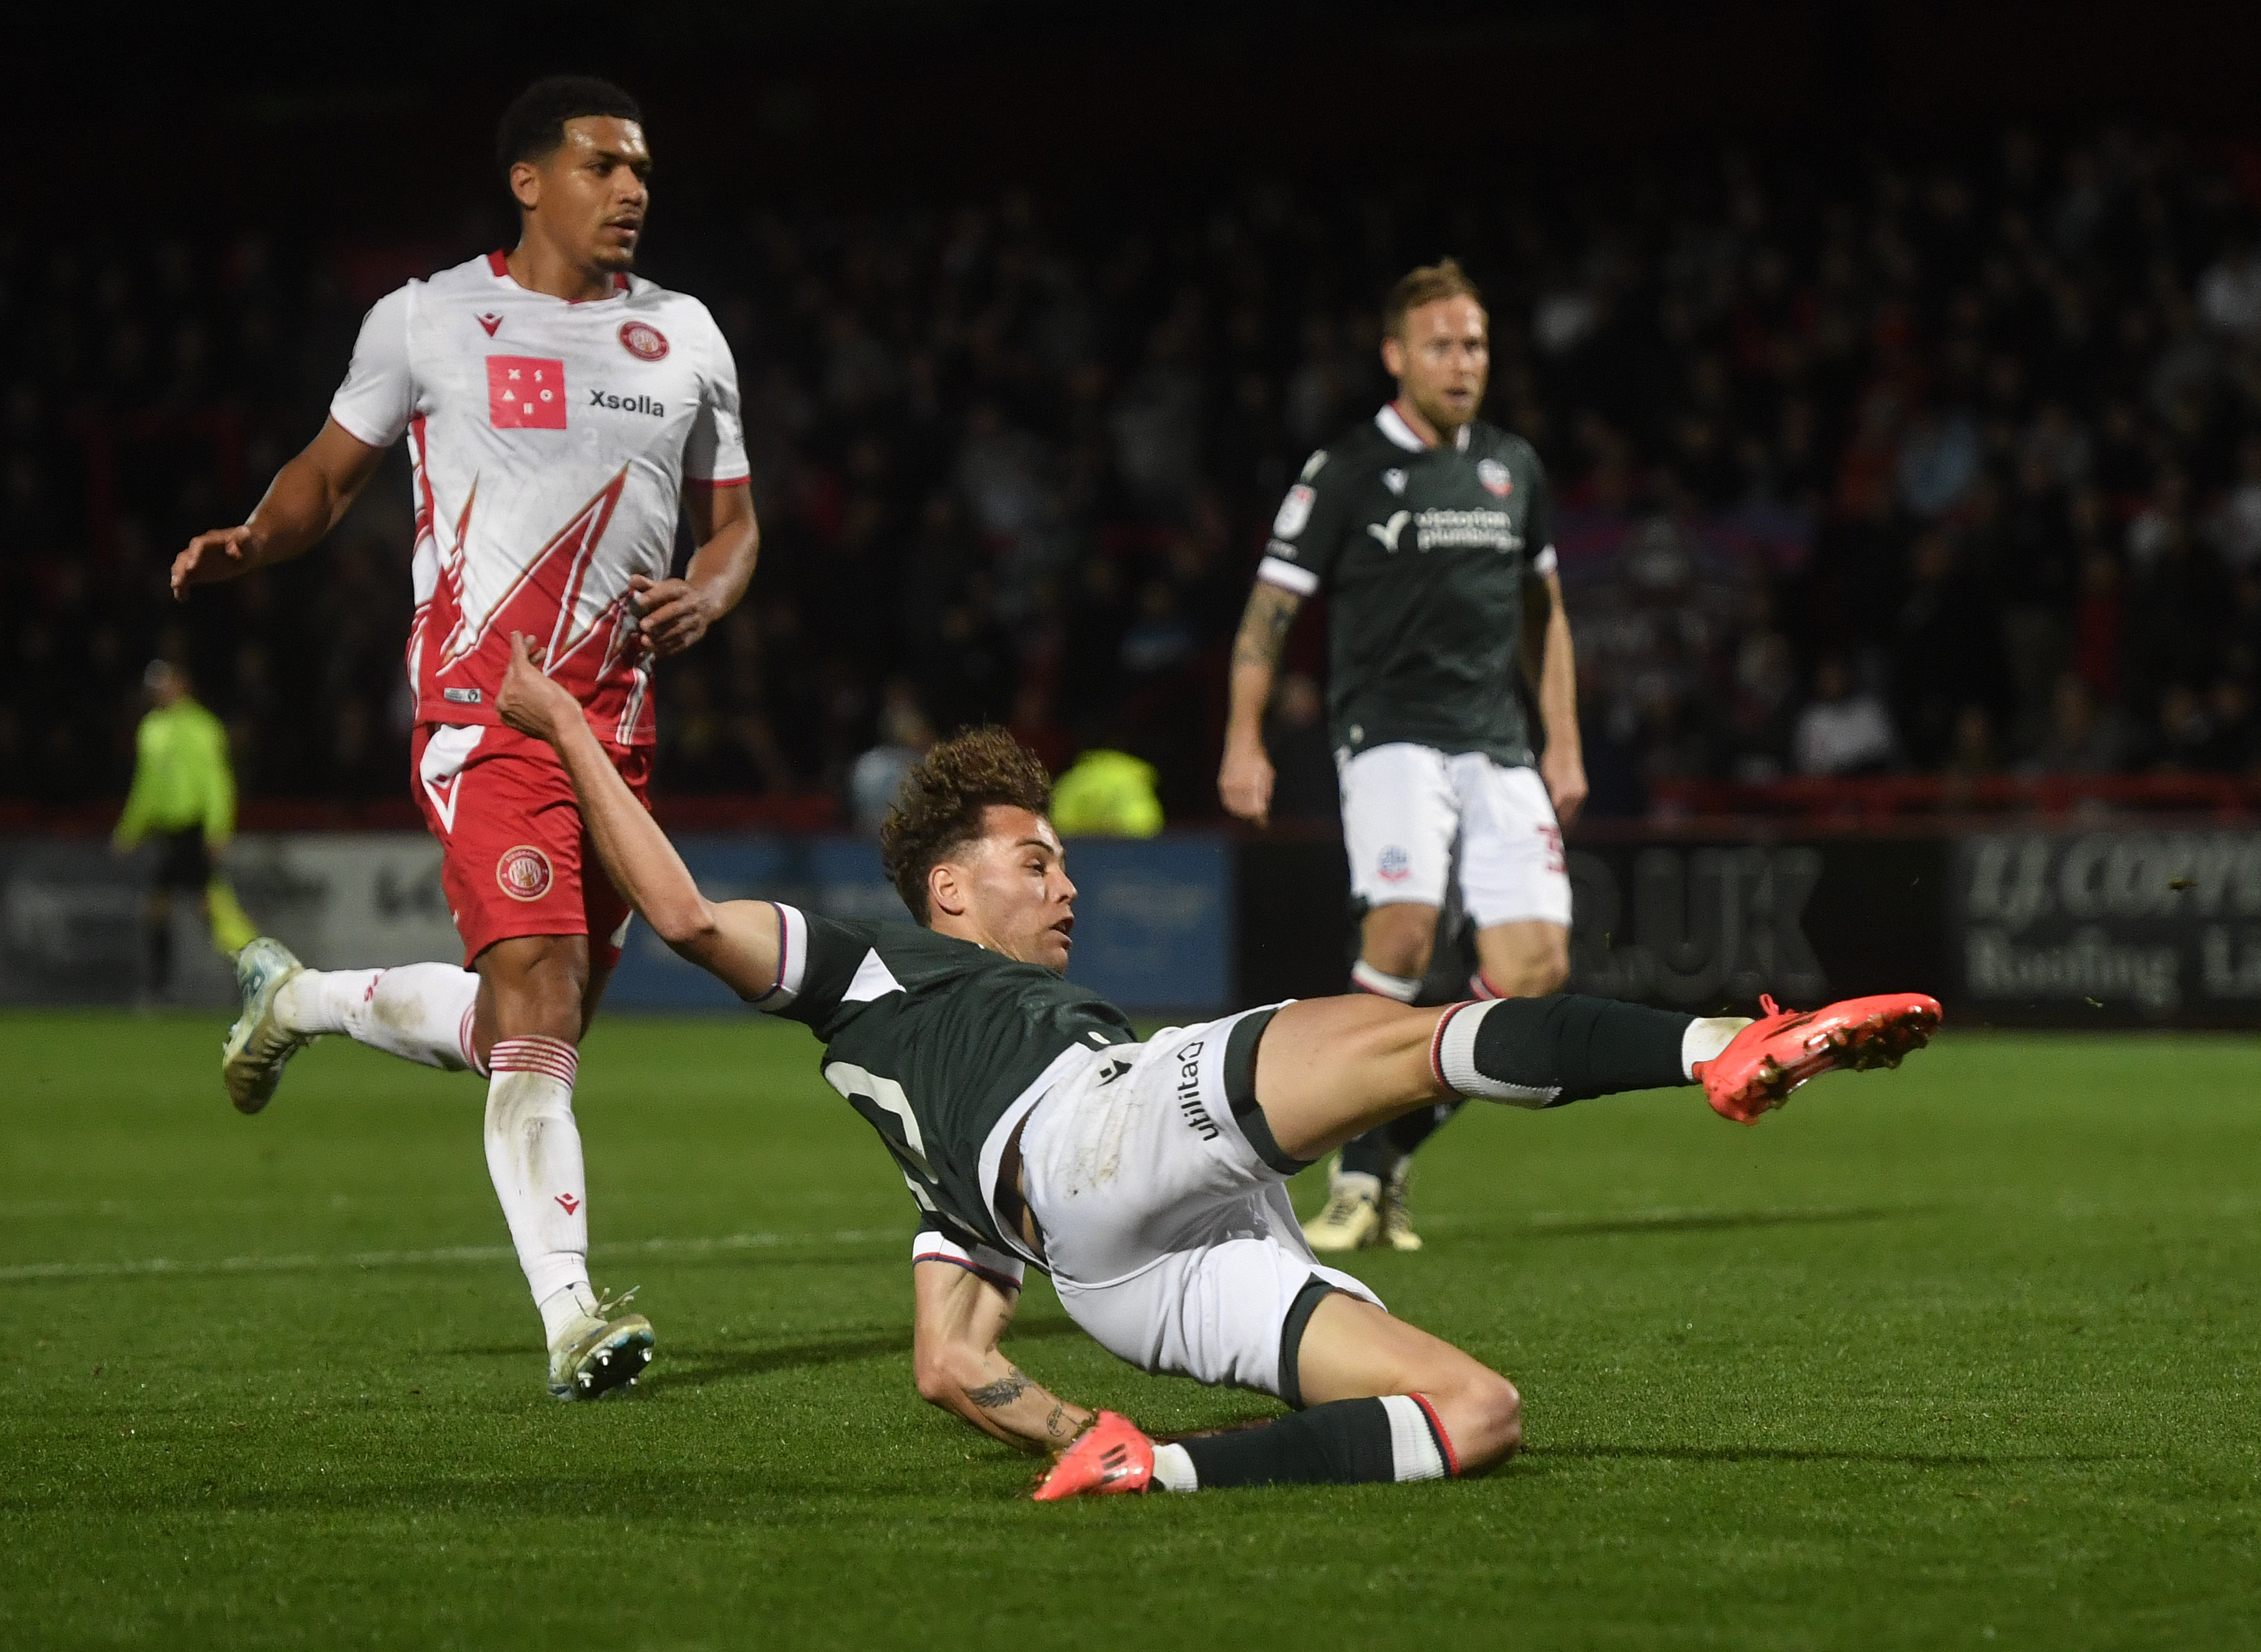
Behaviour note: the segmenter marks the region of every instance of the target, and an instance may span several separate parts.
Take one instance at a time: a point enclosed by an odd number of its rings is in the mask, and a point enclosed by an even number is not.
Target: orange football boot
[[[1741,1031],[1717,1058],[1694,1066],[1712,1107],[1724,1117],[1748,1124],[1784,1103],[1793,1090],[1822,1073],[1841,1068],[1857,1070],[1897,1067],[1906,1053],[1925,1045],[1942,1017],[1938,1002],[1920,994],[1891,994],[1841,1001],[1812,1012],[1784,1013],[1769,995],[1760,999],[1764,1016]]]
[[[1035,1501],[1058,1500],[1078,1495],[1106,1495],[1142,1492],[1151,1488],[1154,1459],[1154,1443],[1122,1414],[1103,1410],[1087,1428],[1055,1457],[1054,1462],[1033,1493]]]

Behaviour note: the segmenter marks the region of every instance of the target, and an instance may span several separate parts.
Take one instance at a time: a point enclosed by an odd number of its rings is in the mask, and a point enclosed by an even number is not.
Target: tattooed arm
[[[915,1307],[915,1366],[918,1392],[930,1403],[953,1412],[985,1433],[1025,1451],[1040,1452],[1064,1446],[1093,1420],[1094,1413],[1058,1398],[1018,1369],[997,1348],[1017,1304],[1017,1294],[955,1262],[922,1261],[914,1268]]]
[[[1253,586],[1234,646],[1231,670],[1228,724],[1218,782],[1221,799],[1231,814],[1261,825],[1267,822],[1275,773],[1262,745],[1262,722],[1284,641],[1302,604],[1301,596],[1261,578]]]

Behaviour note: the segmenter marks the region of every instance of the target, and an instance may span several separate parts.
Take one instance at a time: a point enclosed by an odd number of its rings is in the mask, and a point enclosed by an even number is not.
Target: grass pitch
[[[2241,1038],[1952,1037],[1895,1074],[1825,1079],[1754,1131],[1721,1124],[1692,1091],[1615,1099],[1540,1116],[1475,1106],[1431,1146],[1417,1190],[1427,1252],[1354,1262],[1396,1310],[1510,1372],[1525,1393],[1530,1450],[1491,1477],[1444,1485],[1209,1494],[1038,1507],[1023,1500],[1030,1465],[917,1401],[909,1379],[908,1198],[869,1131],[820,1083],[807,1034],[782,1024],[610,1019],[589,1043],[580,1090],[600,1283],[642,1286],[660,1359],[623,1402],[561,1406],[543,1396],[538,1332],[484,1173],[478,1081],[420,1071],[334,1040],[301,1057],[266,1117],[235,1117],[217,1083],[218,1021],[1,1017],[0,1635],[7,1645],[1346,1647],[2236,1646],[2261,1641],[2261,1433],[2254,1416],[2261,1250],[2261,1045]],[[1035,1282],[1010,1352],[1047,1384],[1169,1430],[1263,1415],[1266,1401],[1130,1372],[1085,1340]]]

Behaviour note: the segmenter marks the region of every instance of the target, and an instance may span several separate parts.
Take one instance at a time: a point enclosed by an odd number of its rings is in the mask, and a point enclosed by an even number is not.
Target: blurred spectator
[[[1993,731],[1993,722],[1984,705],[1965,705],[1956,719],[1953,743],[1942,769],[1949,776],[1969,779],[1992,774],[1999,769],[1999,758]]]
[[[2033,774],[2105,775],[2121,772],[2130,767],[2139,740],[2126,715],[2112,703],[2100,704],[2087,682],[2077,673],[2068,672],[2059,679],[2054,693],[2052,726],[2024,769]]]
[[[1842,656],[1826,657],[1815,669],[1812,697],[1798,719],[1792,743],[1797,772],[1807,776],[1841,777],[1881,772],[1893,761],[1898,745],[1889,715],[1880,699],[1855,686],[1851,670]]]
[[[2236,233],[2216,261],[2202,275],[2197,285],[2197,308],[2207,322],[2222,332],[2246,338],[2261,336],[2261,258],[2257,258],[2250,232]]]
[[[2209,738],[2195,755],[2199,766],[2207,771],[2236,776],[2252,775],[2261,757],[2261,728],[2257,725],[2251,686],[2244,679],[2226,675],[2217,679],[2209,692],[2206,708],[2210,722]]]
[[[2231,568],[2241,570],[2261,564],[2261,434],[2249,435],[2240,449],[2238,482],[2227,494],[2212,523],[2212,540],[2222,558]]]
[[[898,795],[904,778],[934,744],[937,736],[909,685],[899,679],[890,683],[879,716],[880,743],[862,753],[851,768],[849,780],[851,815],[858,832],[875,837]]]

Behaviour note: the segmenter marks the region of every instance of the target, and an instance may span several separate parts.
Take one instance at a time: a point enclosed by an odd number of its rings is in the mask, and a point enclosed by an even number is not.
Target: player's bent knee
[[[947,1364],[942,1361],[920,1358],[915,1361],[915,1383],[921,1398],[933,1405],[948,1409],[954,1396],[955,1379]]]
[[[1511,1381],[1487,1369],[1480,1378],[1472,1379],[1461,1391],[1453,1396],[1446,1422],[1461,1473],[1485,1468],[1512,1454],[1522,1444],[1520,1397]]]

